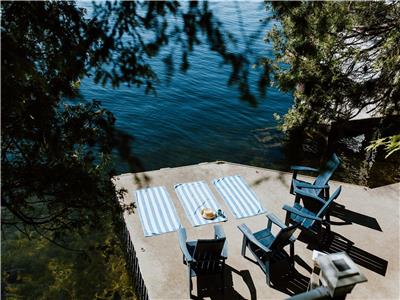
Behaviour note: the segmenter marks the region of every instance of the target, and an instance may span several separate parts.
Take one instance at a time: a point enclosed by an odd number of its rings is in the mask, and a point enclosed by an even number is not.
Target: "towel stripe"
[[[215,185],[217,190],[225,201],[231,210],[234,216],[239,219],[256,215],[263,213],[266,211],[261,205],[254,192],[247,184],[241,176],[235,175],[212,180],[214,185]]]
[[[170,197],[165,187],[154,187],[150,188],[146,188],[135,191],[135,195],[140,217],[145,237],[178,230],[181,226],[179,219]]]
[[[201,217],[200,213],[203,208],[210,208],[216,211],[221,208],[217,203],[214,198],[211,191],[207,185],[204,181],[193,182],[180,184],[175,185],[175,190],[185,211],[187,217],[193,226],[198,226],[216,222],[227,221],[226,217],[219,216],[212,220],[207,220]]]

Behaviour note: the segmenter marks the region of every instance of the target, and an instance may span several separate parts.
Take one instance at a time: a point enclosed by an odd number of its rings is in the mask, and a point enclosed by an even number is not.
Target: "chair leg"
[[[326,226],[329,227],[330,227],[330,210],[329,210],[326,215]]]
[[[271,277],[270,270],[270,263],[268,260],[265,264],[265,268],[266,272],[265,271],[266,277],[266,282],[269,287],[270,287],[270,275]]]
[[[242,245],[241,254],[244,258],[245,256],[247,244],[247,240],[245,236],[243,238]]]
[[[292,177],[290,189],[290,194],[294,194],[294,191],[293,182],[297,177],[297,171],[294,171]]]
[[[331,234],[331,228],[329,223],[326,227],[326,232],[327,230],[328,238]]]
[[[329,241],[330,238],[332,233],[331,230],[330,224],[329,221],[326,225],[326,233],[325,235],[326,241]]]
[[[191,294],[192,290],[193,286],[192,287],[191,273],[190,266],[188,269],[188,277],[189,283],[188,281],[189,285],[189,299],[191,298],[192,292]]]
[[[325,229],[324,231],[324,226],[320,225],[320,227],[318,231],[318,236],[317,240],[320,247],[324,247],[327,240],[327,238],[329,234],[328,235]]]
[[[329,199],[330,195],[330,193],[329,188],[328,188],[325,193],[326,201]]]
[[[295,194],[295,201],[293,202],[297,203],[300,203],[301,197],[297,194]]]
[[[294,252],[294,243],[291,243],[290,246],[290,273],[293,273],[295,269]]]
[[[288,226],[290,225],[290,213],[288,212],[286,212],[285,221],[285,225]]]
[[[225,261],[223,261],[222,266],[222,272],[221,276],[222,282],[221,287],[222,285],[222,294],[226,293],[225,292]]]
[[[290,194],[294,195],[293,181],[293,178],[291,183],[290,190]]]

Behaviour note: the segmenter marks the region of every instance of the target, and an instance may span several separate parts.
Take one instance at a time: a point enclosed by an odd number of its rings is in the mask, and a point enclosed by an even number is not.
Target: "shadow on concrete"
[[[275,289],[288,295],[292,296],[306,291],[311,277],[307,277],[300,273],[296,269],[291,271],[289,263],[289,256],[284,249],[280,254],[281,258],[280,260],[271,262],[270,281],[270,287]],[[299,256],[295,255],[295,262],[300,266],[306,269],[308,273],[311,273],[312,269],[304,260],[302,260]],[[243,257],[253,263],[258,265],[258,262],[255,260],[246,256],[247,257]],[[264,272],[263,271],[260,266],[260,271]]]
[[[270,177],[272,176],[264,176],[258,179],[251,183],[250,182],[250,186],[257,186],[261,184],[266,181],[268,181],[272,179],[278,179],[285,187],[289,188],[290,186],[285,177],[286,173],[283,172],[279,172],[278,176],[275,178]],[[258,173],[258,172],[259,171],[255,172]]]
[[[284,260],[277,262],[271,266],[271,276],[270,287],[288,295],[291,296],[307,291],[307,289],[310,279],[310,277],[305,276],[296,270],[296,265],[304,267],[308,271],[312,269],[297,255],[295,257],[295,269],[291,270],[288,263]]]
[[[352,241],[337,233],[333,232],[329,234],[325,234],[324,240],[320,243],[316,243],[314,239],[309,235],[306,234],[306,232],[303,232],[299,235],[298,240],[302,241],[309,245],[306,247],[311,250],[317,250],[328,254],[340,252],[346,252],[355,263],[381,275],[385,276],[387,269],[388,261],[381,258],[375,255],[356,247]]]
[[[272,178],[269,176],[263,176],[262,178],[258,179],[255,181],[249,184],[252,186],[257,186],[261,184],[262,182],[270,180]]]
[[[191,294],[191,299],[202,299],[206,298],[215,299],[247,299],[247,295],[242,295],[237,291],[235,290],[233,280],[233,273],[239,275],[248,288],[250,295],[250,299],[254,300],[257,299],[256,289],[253,281],[249,271],[247,270],[243,270],[239,271],[226,264],[225,273],[224,292],[221,291],[221,281],[218,275],[217,277],[210,275],[197,277],[197,296]]]
[[[148,187],[150,184],[152,180],[152,179],[149,175],[144,172],[142,173],[132,173],[133,177],[133,181],[136,186],[137,184],[138,189]]]
[[[306,291],[310,280],[310,277],[305,276],[299,272],[295,269],[292,273],[288,273],[283,276],[277,277],[279,276],[273,276],[271,279],[271,287],[284,293],[290,296],[293,296],[297,294],[302,293]]]
[[[349,225],[355,223],[359,225],[367,227],[378,231],[382,231],[382,230],[379,224],[375,218],[365,215],[361,214],[357,212],[346,209],[344,205],[341,205],[336,203],[333,208],[331,212],[331,216],[338,218],[344,221],[343,223],[335,222],[331,222],[332,225]]]

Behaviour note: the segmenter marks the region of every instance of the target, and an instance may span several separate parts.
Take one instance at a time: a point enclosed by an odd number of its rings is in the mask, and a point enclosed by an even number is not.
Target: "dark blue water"
[[[231,66],[221,65],[222,58],[210,50],[206,43],[196,47],[190,57],[190,69],[184,74],[176,71],[169,83],[166,79],[166,71],[161,56],[151,62],[161,81],[156,87],[157,95],[150,94],[146,95],[143,88],[129,87],[124,85],[115,89],[94,84],[91,77],[81,81],[81,93],[86,100],[99,99],[103,106],[115,114],[117,126],[135,137],[134,153],[142,162],[147,170],[186,165],[207,161],[223,160],[227,161],[268,167],[285,164],[285,158],[281,148],[281,134],[275,129],[276,123],[272,113],[284,114],[292,104],[293,100],[292,96],[270,87],[265,98],[259,96],[257,92],[257,70],[253,70],[250,76],[250,85],[253,92],[257,95],[258,105],[254,107],[248,103],[241,101],[237,86],[227,86]],[[215,14],[238,39],[238,51],[249,45],[255,60],[257,56],[266,56],[272,58],[271,44],[267,44],[263,39],[265,34],[272,24],[268,24],[263,27],[260,35],[253,39],[249,38],[263,26],[261,20],[268,16],[262,2],[211,2],[210,6]],[[120,165],[118,171],[127,172],[127,167]],[[174,57],[178,62],[180,57]]]

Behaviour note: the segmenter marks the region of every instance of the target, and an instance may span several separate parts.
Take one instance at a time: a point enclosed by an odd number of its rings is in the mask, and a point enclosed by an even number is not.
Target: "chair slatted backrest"
[[[333,174],[340,164],[340,160],[334,152],[331,157],[325,164],[323,168],[321,168],[321,171],[319,175],[314,182],[314,185],[316,185],[320,186],[325,185],[329,181]]]
[[[296,223],[296,224],[287,227],[280,230],[280,231],[273,242],[272,243],[269,248],[272,250],[277,250],[281,249],[290,243],[290,239],[296,230],[300,225],[300,223]]]
[[[339,186],[339,187],[326,202],[320,210],[316,215],[316,216],[320,218],[324,217],[330,207],[333,203],[334,200],[340,195],[342,186]]]
[[[197,263],[197,267],[206,270],[211,271],[215,269],[220,266],[220,263],[222,259],[222,253],[226,238],[221,238],[217,239],[198,239],[195,249],[193,253],[193,257]]]

